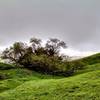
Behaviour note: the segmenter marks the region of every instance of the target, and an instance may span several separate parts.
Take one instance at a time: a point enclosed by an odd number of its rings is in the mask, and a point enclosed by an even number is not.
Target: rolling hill
[[[99,53],[86,57],[79,59],[77,60],[79,60],[87,64],[87,65],[91,65],[96,63],[100,63],[100,53]]]
[[[2,66],[9,66],[5,64],[6,65],[1,64],[0,71],[0,76],[1,74],[4,79],[0,80],[0,100],[100,100],[100,58],[99,60],[100,54],[97,54],[95,55],[81,59],[79,59],[83,61],[87,64],[83,70],[80,70],[74,74],[75,75],[69,77],[57,76],[42,74],[36,72],[21,68],[14,68],[11,64],[11,67],[5,67],[5,69],[2,68]]]

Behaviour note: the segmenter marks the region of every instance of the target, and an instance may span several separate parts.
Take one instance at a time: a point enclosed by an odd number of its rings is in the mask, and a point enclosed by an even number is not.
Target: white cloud
[[[98,52],[86,51],[82,51],[84,52],[80,51],[70,48],[66,48],[68,49],[63,49],[62,48],[61,53],[65,54],[69,56],[88,56],[96,53]]]
[[[0,46],[0,51],[2,51],[6,48],[8,47],[4,46]]]

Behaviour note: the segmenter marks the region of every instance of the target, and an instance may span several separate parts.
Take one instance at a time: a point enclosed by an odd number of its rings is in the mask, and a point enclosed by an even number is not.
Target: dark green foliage
[[[8,79],[8,75],[0,72],[0,80]]]
[[[28,55],[24,56],[24,59],[20,60],[20,63],[30,69],[44,73],[52,73],[56,71],[58,71],[62,69],[63,69],[63,65],[61,69],[60,66],[59,68],[61,61],[56,58],[58,57],[49,57],[46,55],[39,55],[41,56],[33,55],[34,54],[30,55],[26,54]]]
[[[10,64],[0,63],[0,70],[6,70],[15,68],[15,66]]]
[[[84,63],[80,61],[71,61],[66,63],[67,67],[67,71],[66,69],[68,75],[72,75],[73,74],[79,70],[83,70],[85,66],[85,63]]]
[[[69,62],[69,65],[73,67],[71,68],[75,68],[73,69],[76,70],[80,69],[80,70],[84,68],[85,64],[84,62],[80,61],[73,61]]]
[[[43,55],[43,54],[47,55],[47,51],[44,49],[46,48],[40,47],[36,49],[35,52],[36,55]]]

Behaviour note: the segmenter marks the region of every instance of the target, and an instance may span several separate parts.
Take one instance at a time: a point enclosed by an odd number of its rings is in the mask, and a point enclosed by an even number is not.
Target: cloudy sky
[[[37,37],[42,39],[45,40],[51,37],[55,37],[65,41],[69,47],[66,51],[67,54],[75,55],[79,54],[87,54],[93,52],[100,52],[100,1],[98,0],[0,0],[0,49],[2,49],[16,41],[27,41],[32,37]]]

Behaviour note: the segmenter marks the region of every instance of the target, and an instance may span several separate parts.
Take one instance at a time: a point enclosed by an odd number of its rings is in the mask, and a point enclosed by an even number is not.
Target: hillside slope
[[[86,57],[79,59],[78,60],[85,63],[85,64],[89,65],[93,64],[100,63],[100,53],[99,53]]]
[[[94,65],[90,65],[86,67],[85,67],[84,71],[79,71],[76,75],[69,77],[56,77],[45,75],[41,75],[39,74],[34,72],[30,74],[30,72],[28,72],[29,74],[25,74],[27,71],[21,69],[21,71],[20,71],[17,69],[11,69],[8,71],[4,71],[5,73],[8,72],[11,78],[9,79],[0,81],[0,89],[2,89],[0,92],[0,100],[100,100],[100,65],[99,63]],[[13,77],[12,75],[11,73],[13,73]],[[22,74],[22,78],[21,76]]]

